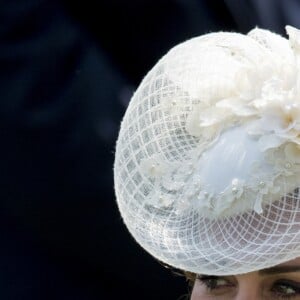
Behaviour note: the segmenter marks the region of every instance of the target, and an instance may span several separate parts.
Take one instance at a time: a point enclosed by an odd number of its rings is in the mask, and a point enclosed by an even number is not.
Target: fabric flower
[[[158,158],[150,157],[150,158],[142,160],[140,166],[144,173],[151,178],[154,178],[159,177],[165,172],[166,168],[165,164],[159,159]]]
[[[296,104],[289,104],[273,103],[273,105],[269,104],[262,108],[263,112],[261,118],[252,122],[248,129],[249,134],[259,136],[259,144],[261,151],[265,151],[269,149],[276,148],[284,144],[291,142],[300,145],[300,106]]]
[[[300,164],[300,144],[296,143],[289,143],[285,146],[284,151],[286,156],[288,160],[292,163]]]
[[[241,179],[234,178],[230,186],[228,186],[224,192],[220,194],[220,197],[215,201],[214,208],[216,215],[220,215],[226,210],[231,208],[236,200],[240,199],[244,191],[244,187],[245,183],[244,180],[239,180]]]
[[[272,180],[261,181],[256,183],[257,195],[256,200],[253,207],[254,211],[260,214],[263,212],[262,205],[263,199],[265,195],[275,194],[279,192],[280,191],[280,187],[278,186],[274,186],[274,179]]]
[[[194,206],[199,210],[213,210],[214,208],[214,206],[212,202],[213,196],[212,194],[204,190],[201,190],[197,197],[196,196]]]
[[[208,107],[205,105],[198,105],[189,115],[187,118],[186,125],[185,127],[187,132],[191,135],[197,137],[204,136],[208,139],[211,139],[218,135],[223,127],[225,122],[231,115],[229,110],[225,108],[215,107],[217,106]]]
[[[174,201],[174,197],[171,196],[173,195],[166,194],[162,194],[157,191],[154,190],[147,198],[147,204],[159,209],[160,208],[167,208],[173,205]]]
[[[215,105],[218,107],[222,108],[226,108],[231,111],[232,115],[237,116],[243,117],[247,117],[252,116],[257,114],[257,110],[252,106],[247,103],[242,102],[239,98],[235,97],[237,98],[228,98],[220,101]]]

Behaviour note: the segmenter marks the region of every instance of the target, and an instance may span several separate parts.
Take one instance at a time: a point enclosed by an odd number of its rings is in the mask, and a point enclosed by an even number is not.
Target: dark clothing
[[[245,1],[244,6],[236,7],[236,1],[165,0],[101,1],[94,2],[35,0],[12,0],[0,6],[0,135],[1,139],[0,158],[0,218],[0,253],[1,299],[119,299],[123,297],[133,299],[176,299],[187,290],[185,280],[173,275],[152,258],[131,238],[122,221],[116,206],[113,188],[113,154],[120,121],[132,93],[145,74],[168,49],[177,43],[209,31],[226,30],[239,30],[245,32],[258,24],[281,32],[284,21],[298,22],[295,12],[296,1],[277,1],[271,15],[266,11],[261,2],[267,6],[271,1]],[[239,16],[244,12],[245,18]]]

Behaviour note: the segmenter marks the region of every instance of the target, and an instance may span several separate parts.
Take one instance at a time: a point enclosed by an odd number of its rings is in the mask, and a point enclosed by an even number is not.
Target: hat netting
[[[189,40],[170,50],[145,77],[132,99],[122,122],[117,144],[114,170],[116,195],[119,208],[125,223],[136,241],[155,257],[172,266],[196,273],[217,275],[240,274],[269,267],[300,256],[300,89],[298,71],[299,32],[288,25],[289,40],[265,30],[255,29],[247,35],[232,33],[213,33]]]

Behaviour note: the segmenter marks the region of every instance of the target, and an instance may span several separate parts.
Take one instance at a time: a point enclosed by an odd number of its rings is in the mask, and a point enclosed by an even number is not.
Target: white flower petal
[[[287,158],[287,159],[293,163],[300,163],[300,145],[294,144],[295,143],[290,143],[285,146],[284,151]]]
[[[255,115],[257,112],[257,110],[253,107],[252,107],[248,104],[240,101],[242,100],[238,98],[228,98],[223,100],[222,100],[217,103],[216,106],[222,108],[226,108],[230,110],[234,115],[244,117]]]
[[[188,115],[185,126],[186,131],[191,135],[196,137],[200,137],[202,132],[202,128],[200,126],[199,113],[200,112],[196,109]]]
[[[166,166],[164,162],[158,157],[152,157],[145,159],[141,160],[140,167],[144,174],[152,178],[159,177],[165,172],[166,168]]]
[[[284,139],[274,134],[270,134],[272,135],[265,135],[261,136],[258,142],[260,151],[264,152],[269,149],[276,148],[283,144],[284,143]]]
[[[265,134],[265,130],[264,129],[261,125],[261,119],[253,121],[247,126],[247,133],[252,136],[259,136]]]
[[[254,211],[259,214],[262,214],[263,213],[262,204],[262,195],[258,194],[254,205]]]
[[[282,121],[282,117],[278,115],[272,114],[266,114],[261,120],[260,126],[266,131],[272,132],[276,132],[281,131],[284,129],[284,125]]]
[[[220,123],[230,116],[230,112],[228,109],[216,107],[214,106],[212,107],[211,107],[202,111],[199,118],[200,120],[200,126],[202,127],[206,127]]]

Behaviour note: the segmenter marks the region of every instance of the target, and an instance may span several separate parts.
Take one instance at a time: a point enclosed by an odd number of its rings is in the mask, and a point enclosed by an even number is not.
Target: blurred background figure
[[[231,0],[142,0],[125,1],[107,0],[100,1],[40,0],[9,0],[0,4],[0,136],[1,140],[0,155],[0,299],[119,299],[125,295],[130,299],[177,299],[188,291],[183,278],[173,275],[170,270],[163,268],[136,245],[124,227],[115,203],[112,173],[115,141],[122,116],[133,92],[145,74],[167,50],[176,44],[187,39],[210,31],[227,30],[246,32],[256,25],[284,34],[284,24],[300,27],[299,13],[300,5],[298,1],[268,0],[237,1]]]

